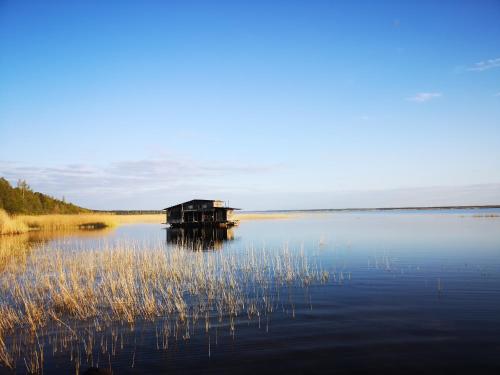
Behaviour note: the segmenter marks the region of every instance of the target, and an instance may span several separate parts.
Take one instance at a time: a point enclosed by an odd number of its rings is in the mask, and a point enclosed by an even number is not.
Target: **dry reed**
[[[94,229],[111,228],[121,224],[136,223],[161,223],[165,221],[165,216],[160,214],[134,215],[94,214],[61,214],[39,215],[26,215],[10,216],[5,211],[0,209],[0,234],[18,234],[27,232],[31,230],[57,231],[79,229]]]
[[[98,229],[108,227],[113,227],[117,225],[117,222],[114,215],[88,214],[53,214],[49,215],[20,215],[15,218],[24,223],[30,228],[40,230],[61,230],[78,228],[79,229]]]
[[[500,216],[500,214],[492,213],[488,214],[475,214],[471,216],[474,218],[499,218]],[[463,217],[465,217],[464,215]]]
[[[12,217],[7,214],[3,209],[0,209],[0,235],[13,234],[18,234],[27,232],[29,229],[27,225],[23,221],[17,217]]]
[[[281,288],[306,287],[313,282],[327,282],[329,275],[312,262],[302,251],[293,251],[285,247],[275,251],[250,248],[244,251],[207,252],[191,252],[179,247],[166,249],[162,244],[149,248],[124,244],[117,246],[106,245],[95,249],[82,249],[71,251],[44,246],[26,257],[21,267],[17,262],[6,263],[0,277],[0,362],[11,369],[22,359],[28,371],[40,373],[43,369],[43,358],[45,351],[39,339],[49,327],[56,326],[65,333],[65,340],[79,342],[83,340],[76,324],[87,323],[86,334],[92,336],[97,332],[118,323],[134,327],[138,321],[154,321],[160,318],[164,323],[162,327],[164,348],[170,336],[178,337],[180,331],[185,339],[191,334],[190,328],[199,320],[204,320],[207,332],[215,322],[228,321],[232,332],[235,328],[235,318],[241,315],[253,320],[271,313],[277,308]],[[18,338],[10,341],[6,339],[17,333]],[[90,338],[85,347],[92,347]]]

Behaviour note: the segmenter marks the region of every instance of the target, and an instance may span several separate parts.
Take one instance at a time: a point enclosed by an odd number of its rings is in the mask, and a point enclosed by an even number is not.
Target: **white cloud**
[[[183,196],[209,196],[226,188],[228,183],[232,183],[246,176],[265,176],[282,168],[282,165],[272,164],[263,165],[257,164],[238,164],[221,161],[206,162],[170,157],[172,158],[133,160],[117,162],[99,166],[95,165],[72,164],[52,166],[37,166],[14,162],[0,161],[0,177],[4,177],[14,184],[19,178],[27,180],[35,190],[59,197],[64,196],[75,203],[92,208],[135,207],[144,201],[143,207],[151,207],[151,202],[156,202],[160,205],[179,198],[172,198]]]
[[[500,67],[500,58],[494,58],[496,59],[492,59],[481,61],[476,63],[472,66],[467,69],[470,71],[483,71]]]
[[[426,102],[431,100],[442,96],[442,93],[436,92],[422,92],[408,98],[409,101],[420,102]]]

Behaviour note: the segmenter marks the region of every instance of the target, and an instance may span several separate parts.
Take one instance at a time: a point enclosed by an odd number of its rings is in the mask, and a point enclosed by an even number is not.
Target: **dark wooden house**
[[[197,199],[175,205],[164,209],[166,212],[166,222],[172,227],[195,226],[210,226],[229,227],[237,224],[237,221],[232,218],[233,211],[238,209],[225,206],[223,201],[217,200],[206,200]]]

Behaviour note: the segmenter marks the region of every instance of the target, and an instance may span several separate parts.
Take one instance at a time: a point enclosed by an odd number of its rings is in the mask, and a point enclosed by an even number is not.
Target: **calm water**
[[[66,236],[51,240],[53,245],[67,248],[94,247],[102,242],[164,243],[166,247],[185,238],[194,239],[209,251],[236,252],[249,247],[265,247],[271,251],[280,247],[301,248],[326,270],[336,275],[336,280],[312,285],[306,293],[300,288],[290,291],[286,299],[295,305],[294,314],[285,303],[273,313],[269,320],[260,322],[241,319],[233,336],[224,323],[219,327],[216,336],[208,339],[201,327],[189,339],[173,341],[167,350],[158,349],[155,327],[146,323],[123,335],[123,347],[112,356],[104,356],[98,360],[100,367],[111,367],[116,374],[163,373],[279,372],[298,373],[500,373],[500,218],[472,217],[487,212],[470,210],[465,212],[333,213],[307,214],[287,220],[257,220],[244,222],[229,232],[181,233],[164,229],[161,225],[149,224],[126,225],[102,234],[95,232],[81,236]],[[75,371],[65,354],[47,353],[45,357],[45,373],[70,373]]]

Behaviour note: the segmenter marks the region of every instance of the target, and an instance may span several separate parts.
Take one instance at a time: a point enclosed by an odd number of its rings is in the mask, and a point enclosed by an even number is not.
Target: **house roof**
[[[189,204],[193,202],[224,202],[221,200],[216,200],[198,199],[195,199],[191,200],[181,203],[165,208],[162,210],[167,210],[181,205],[185,205]],[[221,206],[223,207],[216,207],[230,210],[241,210],[238,208],[231,207]]]

